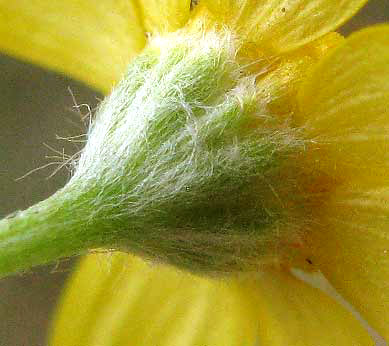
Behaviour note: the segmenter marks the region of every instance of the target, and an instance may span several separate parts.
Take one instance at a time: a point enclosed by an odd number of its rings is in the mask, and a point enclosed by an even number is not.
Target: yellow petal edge
[[[144,24],[146,31],[152,33],[162,33],[176,30],[182,27],[188,21],[190,14],[191,0],[143,0],[139,1],[139,5],[142,11]]]
[[[294,49],[310,42],[334,30],[350,18],[368,1],[366,0],[266,0],[262,1],[252,0],[202,0],[213,14],[217,20],[236,29],[249,40],[270,46],[278,52],[285,52]]]
[[[312,261],[317,265],[342,296],[357,308],[373,328],[377,330],[385,340],[389,342],[389,211],[388,203],[389,199],[389,187],[382,187],[369,190],[360,190],[345,188],[337,193],[329,204],[323,211],[324,215],[321,219],[321,226],[311,234],[311,241],[313,245]]]
[[[389,25],[380,25],[355,33],[336,49],[316,67],[300,91],[299,99],[303,117],[298,120],[305,128],[307,135],[317,143],[312,153],[316,167],[330,175],[339,183],[330,200],[321,210],[317,229],[312,232],[311,237],[313,258],[337,290],[357,308],[374,328],[375,328],[389,341],[389,174]]]
[[[138,8],[133,0],[103,0],[99,1],[59,0],[0,0],[0,50],[8,54],[40,65],[68,75],[82,81],[100,91],[107,93],[121,76],[131,58],[142,49],[145,44],[146,40]]]
[[[218,282],[200,278],[160,265],[152,266],[128,254],[116,253],[111,255],[91,255],[84,259],[70,283],[62,302],[55,322],[51,340],[52,346],[76,346],[80,345],[97,346],[113,345],[118,346],[148,346],[152,345],[165,346],[194,346],[201,345],[224,346],[238,346],[253,345],[256,337],[257,320],[251,308],[241,296],[234,283]]]
[[[293,276],[287,270],[269,270],[258,275],[257,279],[252,281],[252,290],[249,298],[257,308],[257,313],[259,321],[259,345],[283,346],[287,345],[300,346],[333,346],[338,345],[373,346],[374,344],[367,332],[353,316],[331,298],[320,290],[309,285]]]
[[[202,345],[225,346],[272,345],[316,346],[351,345],[369,346],[373,344],[369,337],[352,315],[323,293],[292,277],[289,273],[276,270],[242,279],[209,279],[201,278],[163,266],[147,264],[136,258],[122,253],[91,255],[84,259],[79,269],[75,274],[62,301],[54,325],[51,341],[51,346],[74,346],[78,345],[99,346],[148,346],[152,345],[167,346],[195,346]]]

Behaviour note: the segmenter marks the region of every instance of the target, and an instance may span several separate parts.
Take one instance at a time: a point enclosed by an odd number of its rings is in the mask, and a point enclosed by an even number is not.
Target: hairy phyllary
[[[263,63],[261,69],[253,73],[251,64],[245,64],[240,52],[242,48],[239,42],[230,32],[211,32],[193,37],[176,33],[164,38],[155,38],[146,50],[132,62],[124,79],[101,105],[89,130],[87,143],[78,161],[74,163],[74,175],[66,186],[49,199],[2,222],[12,235],[0,253],[2,272],[24,269],[23,261],[37,264],[100,247],[134,252],[155,260],[167,262],[196,271],[223,271],[238,270],[257,265],[260,260],[268,256],[281,234],[284,239],[283,225],[290,223],[296,208],[285,210],[281,196],[285,177],[280,173],[304,148],[304,140],[299,139],[298,131],[288,126],[288,118],[277,118],[265,107],[268,101],[256,84],[256,80],[273,62]],[[289,227],[287,238],[293,238],[298,232],[298,226]],[[19,253],[18,260],[7,261],[7,256]],[[15,247],[8,245],[16,238]],[[26,228],[30,229],[28,235],[23,235]]]

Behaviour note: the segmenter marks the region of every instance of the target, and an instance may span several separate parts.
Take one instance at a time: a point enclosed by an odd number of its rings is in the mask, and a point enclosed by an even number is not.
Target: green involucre
[[[127,74],[112,93],[101,105],[88,134],[88,142],[75,168],[74,175],[67,185],[48,200],[3,222],[0,246],[0,270],[2,274],[19,270],[98,247],[128,251],[195,271],[224,271],[244,269],[248,262],[252,264],[265,251],[264,244],[282,218],[283,210],[275,201],[271,180],[278,174],[283,162],[302,147],[291,131],[274,126],[258,105],[254,76],[247,75],[236,59],[236,53],[239,48],[234,38],[227,34],[209,33],[201,38],[182,37],[176,34],[166,38],[158,38],[139,56],[131,63]]]

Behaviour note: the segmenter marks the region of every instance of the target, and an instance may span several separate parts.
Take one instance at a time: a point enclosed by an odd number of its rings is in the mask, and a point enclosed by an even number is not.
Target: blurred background
[[[51,195],[59,188],[63,186],[69,177],[69,173],[65,168],[55,171],[63,161],[64,154],[71,155],[81,149],[83,143],[72,143],[61,138],[84,134],[86,129],[81,117],[88,114],[88,107],[93,110],[102,96],[81,84],[65,77],[16,60],[0,54],[0,218],[16,210],[22,210]],[[1,280],[0,285],[0,346],[45,346],[51,316],[61,291],[76,259],[72,259],[50,266],[39,268],[30,273]],[[371,0],[363,10],[340,30],[344,35],[371,24],[389,21],[389,0]],[[27,173],[51,163],[48,167],[34,172],[20,180],[16,180]],[[77,108],[76,105],[85,105]]]

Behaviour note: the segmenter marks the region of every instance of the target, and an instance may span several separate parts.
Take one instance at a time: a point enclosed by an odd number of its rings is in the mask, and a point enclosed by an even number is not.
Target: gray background
[[[68,172],[64,168],[51,178],[47,179],[57,166],[52,166],[34,173],[20,181],[15,180],[31,170],[57,160],[46,156],[57,155],[44,144],[70,155],[79,150],[82,146],[56,139],[56,135],[63,137],[78,135],[85,132],[85,128],[74,105],[70,90],[74,94],[77,104],[88,104],[92,109],[96,106],[101,95],[76,82],[65,77],[13,59],[4,55],[0,55],[0,210],[0,217],[19,209],[23,209],[49,196],[66,183]],[[0,280],[0,346],[45,346],[49,321],[65,279],[69,273],[74,260],[59,263],[53,266],[38,268],[31,273]],[[389,14],[389,0],[373,0],[341,30],[345,34],[367,25],[379,22],[387,22]],[[87,107],[83,107],[83,114],[87,113]]]

